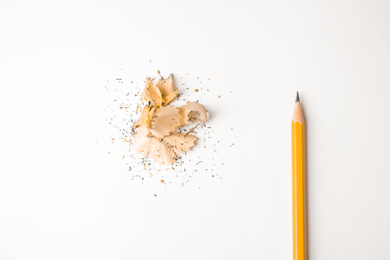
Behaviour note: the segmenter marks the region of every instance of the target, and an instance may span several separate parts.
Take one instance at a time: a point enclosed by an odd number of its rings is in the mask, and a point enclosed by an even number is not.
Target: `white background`
[[[133,259],[292,259],[291,208],[291,177],[290,124],[296,90],[300,91],[307,122],[308,166],[308,253],[310,259],[390,259],[390,22],[390,2],[369,0],[347,1],[107,1],[2,1],[0,5],[0,238],[0,259]],[[203,99],[213,116],[209,123],[226,143],[235,142],[234,148],[221,150],[218,157],[228,165],[215,170],[223,179],[194,177],[191,185],[161,185],[158,178],[143,184],[135,182],[99,142],[109,137],[102,112],[106,100],[103,88],[107,81],[128,75],[155,76],[157,68],[167,75],[211,77],[208,86],[214,94],[222,94],[221,99]]]

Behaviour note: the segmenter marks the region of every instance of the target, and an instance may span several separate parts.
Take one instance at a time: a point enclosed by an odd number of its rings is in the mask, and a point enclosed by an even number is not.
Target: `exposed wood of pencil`
[[[305,137],[305,123],[303,113],[300,102],[298,92],[294,110],[293,119],[291,124],[292,132],[292,197],[293,219],[293,260],[307,260],[307,250],[306,245],[307,241],[306,226],[306,172]]]

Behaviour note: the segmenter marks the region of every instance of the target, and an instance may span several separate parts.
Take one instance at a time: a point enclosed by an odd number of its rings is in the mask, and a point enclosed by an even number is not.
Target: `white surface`
[[[4,1],[0,1],[0,113],[1,117],[0,210],[0,259],[135,259],[291,259],[291,188],[290,123],[296,90],[300,91],[307,119],[308,145],[308,184],[309,258],[318,260],[339,259],[390,259],[390,125],[389,121],[390,101],[390,1],[383,1],[54,1]],[[187,73],[210,79],[209,86],[215,93],[223,93],[220,102],[208,104],[214,117],[210,124],[226,141],[235,143],[234,148],[221,151],[218,156],[229,165],[218,170],[222,179],[194,178],[192,186],[164,185],[134,182],[101,145],[95,143],[105,135],[101,110],[105,100],[103,86],[118,75],[153,75],[157,69],[183,77]]]

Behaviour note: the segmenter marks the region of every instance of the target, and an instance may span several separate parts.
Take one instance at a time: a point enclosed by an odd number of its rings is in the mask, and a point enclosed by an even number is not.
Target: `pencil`
[[[298,91],[297,93],[292,122],[291,121],[292,139],[292,196],[293,242],[293,260],[306,260],[307,256],[306,240],[307,236],[306,231],[306,177],[305,134],[305,123]]]

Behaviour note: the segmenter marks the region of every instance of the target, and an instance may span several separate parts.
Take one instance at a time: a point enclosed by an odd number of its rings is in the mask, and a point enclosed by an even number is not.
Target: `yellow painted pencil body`
[[[306,241],[306,172],[305,139],[305,124],[301,107],[298,95],[297,97],[297,101],[295,105],[293,119],[291,124],[292,134],[292,192],[293,226],[293,260],[307,260]]]

